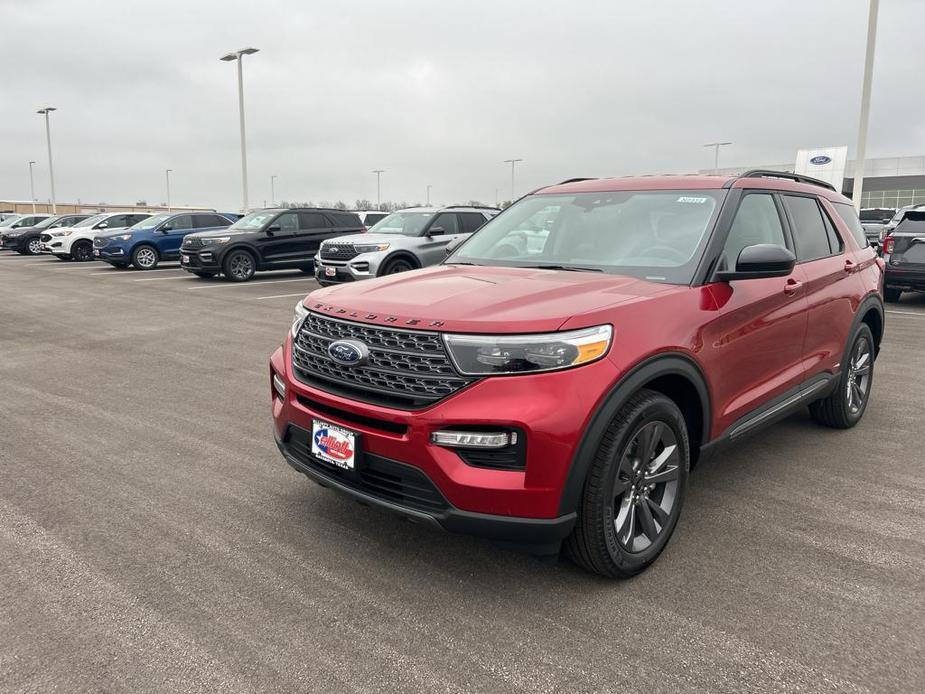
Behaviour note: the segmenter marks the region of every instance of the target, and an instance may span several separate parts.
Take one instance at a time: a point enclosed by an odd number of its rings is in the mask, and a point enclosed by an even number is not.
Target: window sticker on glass
[[[704,197],[682,196],[677,199],[677,202],[681,203],[685,203],[702,204],[706,202],[708,198]]]

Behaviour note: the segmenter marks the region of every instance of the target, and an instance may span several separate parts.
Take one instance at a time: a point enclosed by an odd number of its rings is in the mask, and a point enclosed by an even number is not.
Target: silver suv
[[[445,256],[447,246],[465,238],[500,211],[496,208],[486,207],[452,206],[443,208],[427,207],[409,208],[392,213],[371,227],[366,234],[338,237],[324,241],[315,257],[315,277],[321,285],[361,280],[438,264]]]

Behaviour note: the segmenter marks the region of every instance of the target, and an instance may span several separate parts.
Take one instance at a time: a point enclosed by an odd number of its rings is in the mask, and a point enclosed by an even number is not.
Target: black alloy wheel
[[[248,281],[253,278],[256,271],[256,263],[253,256],[249,252],[242,250],[239,250],[230,252],[223,262],[223,270],[226,277],[232,281],[239,282],[243,282]]]
[[[391,261],[386,265],[381,274],[384,275],[389,275],[409,271],[415,268],[410,262],[404,259],[399,258]]]
[[[861,419],[868,404],[873,382],[876,349],[872,332],[866,324],[862,323],[856,329],[843,363],[837,386],[832,393],[825,398],[811,403],[809,407],[813,419],[819,423],[832,428],[845,429],[855,426]]]
[[[85,262],[93,260],[93,252],[92,243],[83,241],[74,244],[71,254],[72,260],[79,262]]]

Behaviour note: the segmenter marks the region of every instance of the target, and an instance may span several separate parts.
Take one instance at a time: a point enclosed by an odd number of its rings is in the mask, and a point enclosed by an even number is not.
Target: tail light
[[[883,243],[883,254],[892,254],[893,252],[895,241],[892,235],[889,235],[884,238]]]

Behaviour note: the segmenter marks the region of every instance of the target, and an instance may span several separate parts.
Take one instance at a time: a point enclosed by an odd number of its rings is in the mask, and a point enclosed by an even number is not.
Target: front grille
[[[390,329],[329,318],[310,312],[293,343],[292,360],[296,376],[302,381],[327,391],[372,403],[405,409],[416,409],[428,405],[452,394],[473,381],[458,374],[451,364],[439,333]],[[369,348],[368,362],[361,366],[344,366],[330,359],[327,350],[330,342],[341,339],[350,339],[362,342]]]
[[[109,243],[109,239],[96,237],[93,242],[93,247],[98,249],[103,248]]]
[[[358,253],[352,243],[335,243],[327,242],[321,245],[320,253],[321,259],[334,260],[349,260],[356,257]]]
[[[427,512],[441,512],[450,506],[428,477],[417,468],[369,453],[360,453],[355,471],[345,470],[319,460],[311,454],[310,432],[291,424],[283,441],[286,452],[300,464],[330,479],[379,499],[412,509]]]
[[[197,249],[203,246],[201,239],[193,238],[188,236],[183,240],[181,248],[186,249]]]
[[[43,242],[47,242],[51,240],[52,236],[49,234],[42,234],[39,239]]]

